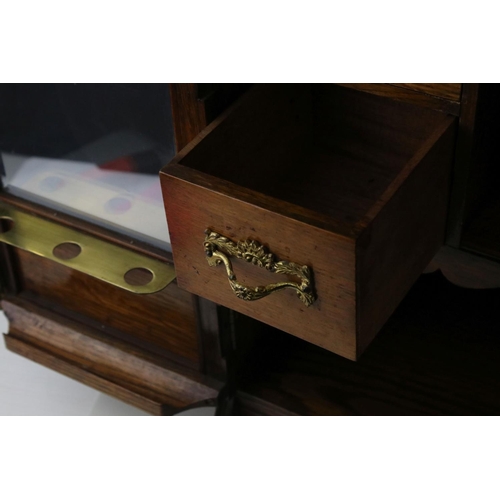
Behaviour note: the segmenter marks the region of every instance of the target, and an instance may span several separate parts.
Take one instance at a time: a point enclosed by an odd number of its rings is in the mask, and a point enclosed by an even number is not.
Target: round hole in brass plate
[[[124,276],[125,281],[130,285],[137,286],[144,286],[148,284],[153,280],[154,276],[153,272],[148,269],[144,268],[133,268],[126,272]]]
[[[0,218],[0,233],[5,233],[11,230],[14,226],[14,222],[12,218],[4,216],[3,216],[1,217]]]
[[[72,242],[65,242],[58,245],[54,248],[52,252],[54,256],[60,259],[64,260],[68,260],[72,259],[76,257],[81,253],[82,249],[80,245],[76,243]]]

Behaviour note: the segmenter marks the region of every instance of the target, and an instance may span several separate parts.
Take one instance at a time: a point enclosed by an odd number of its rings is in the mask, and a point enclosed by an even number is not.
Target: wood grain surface
[[[250,86],[250,84],[206,84],[184,83],[171,83],[170,88],[171,104],[177,152],[183,148],[214,119]]]
[[[355,342],[354,245],[354,241],[293,220],[282,216],[278,213],[247,204],[233,198],[223,197],[218,193],[169,176],[167,187],[167,216],[169,220],[175,263],[179,286],[191,292],[285,330],[331,350],[335,350],[349,357],[355,356]],[[248,302],[237,298],[230,288],[225,269],[219,266],[214,268],[208,266],[203,246],[204,233],[207,227],[235,240],[255,237],[281,259],[311,266],[314,272],[314,279],[318,300],[307,309],[292,290],[284,290],[256,302]],[[234,270],[239,281],[249,286],[263,285],[279,281],[279,277],[260,268],[234,259]]]
[[[274,329],[261,329],[252,351],[248,352],[242,365],[241,392],[258,399],[255,405],[245,396],[240,408],[242,414],[280,414],[280,410],[301,415],[498,415],[500,411],[500,323],[498,312],[500,305],[500,290],[469,290],[450,284],[439,271],[420,278],[358,362],[354,363]],[[268,410],[258,402],[262,400],[274,406]]]
[[[454,120],[450,117],[435,131],[414,161],[418,164],[418,168],[406,167],[381,197],[378,206],[373,206],[372,221],[358,239],[356,248],[358,357],[375,336],[444,242],[448,204],[449,183],[455,136]]]
[[[67,319],[27,301],[19,299],[2,300],[2,306],[10,322],[10,332],[6,338],[7,346],[17,352],[58,371],[90,385],[95,388],[156,414],[168,413],[202,401],[215,399],[220,388],[218,383],[182,366],[171,363],[156,355],[148,354],[141,350],[77,322]]]
[[[401,87],[396,84],[374,83],[341,83],[340,85],[396,100],[405,102],[451,114],[457,116],[460,114],[460,103],[453,100],[444,99],[435,95],[415,91],[414,89]]]
[[[103,330],[122,332],[126,335],[128,340],[150,351],[157,351],[167,356],[172,356],[190,366],[198,367],[200,363],[195,308],[190,294],[180,289],[173,283],[158,293],[146,295],[134,294],[49,260],[21,250],[15,250],[19,263],[19,276],[22,281],[22,290],[45,300],[48,306],[63,308],[89,318]]]
[[[460,101],[461,96],[462,84],[458,83],[392,83],[391,85],[412,90],[426,94],[438,97],[452,101]]]
[[[205,109],[204,103],[198,99],[198,92],[197,85],[193,83],[186,83],[182,84],[170,84],[170,91],[172,114],[174,126],[174,132],[176,144],[176,150],[179,151],[187,144],[207,125],[208,121]]]

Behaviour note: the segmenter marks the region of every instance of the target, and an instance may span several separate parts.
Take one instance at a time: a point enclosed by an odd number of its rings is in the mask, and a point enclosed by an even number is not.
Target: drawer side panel
[[[396,308],[435,254],[443,244],[448,203],[449,182],[455,132],[455,121],[449,120],[449,125],[428,152],[383,207],[357,241],[358,323],[358,356],[365,349]]]

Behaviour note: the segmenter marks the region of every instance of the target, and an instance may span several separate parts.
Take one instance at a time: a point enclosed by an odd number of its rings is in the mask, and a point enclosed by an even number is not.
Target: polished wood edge
[[[206,126],[208,122],[205,110],[205,103],[200,99],[198,99],[198,91],[197,84],[193,83],[172,83],[169,85],[170,93],[172,114],[176,147],[178,152],[182,149]]]
[[[209,123],[205,119],[203,128],[200,123],[197,127],[193,128],[193,134],[190,140],[185,143],[179,145],[177,149],[177,153],[169,164],[180,163],[184,157],[197,147],[200,142],[216,128],[222,122],[229,116],[248,99],[251,98],[252,93],[259,91],[259,87],[254,87],[247,92],[233,103],[229,106],[225,110]],[[160,173],[168,167],[168,165],[161,170]]]
[[[449,179],[451,169],[455,134],[454,117],[447,117],[433,136],[430,149],[426,149],[415,164],[403,177],[405,182],[395,183],[383,206],[370,225],[357,241],[356,254],[356,281],[358,285],[356,294],[357,342],[357,360],[393,313],[437,251],[443,245],[448,201]]]
[[[390,83],[389,85],[406,89],[426,94],[430,96],[443,99],[454,102],[460,102],[462,83]]]
[[[154,415],[162,415],[174,413],[174,409],[163,404],[160,401],[151,399],[138,393],[96,375],[78,366],[64,360],[24,341],[16,338],[14,334],[4,336],[6,347],[11,351],[44,366],[85,384],[86,385]]]
[[[217,193],[230,199],[234,199],[262,209],[294,220],[307,226],[312,226],[328,232],[334,232],[339,236],[351,241],[360,232],[351,225],[342,223],[328,216],[276,198],[240,186],[194,169],[176,163],[172,163],[163,169],[160,175],[165,181],[168,177],[186,182]]]
[[[428,273],[440,270],[445,277],[452,283],[461,287],[475,289],[488,289],[500,287],[500,263],[492,261],[474,254],[448,246],[443,246],[435,256],[424,272]]]
[[[453,170],[450,199],[448,225],[447,229],[446,244],[455,248],[459,248],[462,236],[462,229],[467,208],[469,182],[472,174],[474,149],[476,126],[476,116],[479,94],[479,84],[463,84],[461,113],[459,122],[455,154],[455,164]]]
[[[56,301],[50,300],[43,296],[37,295],[31,291],[27,290],[22,290],[16,296],[17,299],[24,300],[29,306],[34,305],[42,309],[54,313],[58,318],[71,320],[80,325],[88,327],[105,335],[110,339],[112,338],[122,342],[124,346],[132,345],[138,347],[142,352],[154,353],[155,359],[159,363],[161,357],[174,365],[172,366],[181,366],[197,372],[202,371],[199,362],[175,353],[168,349],[157,345],[151,341],[145,340],[134,335],[112,327],[108,325],[104,325],[99,321],[91,317],[84,313],[68,309],[62,306]],[[12,300],[13,294],[4,296],[5,300]],[[164,333],[168,335],[168,326]],[[196,296],[192,296],[193,301]]]
[[[89,222],[84,221],[75,217],[12,195],[6,192],[0,192],[0,200],[8,205],[32,215],[43,218],[81,232],[86,233],[92,236],[106,241],[116,245],[153,258],[166,263],[173,264],[172,253],[160,249],[138,240],[126,236],[117,232],[102,228]]]
[[[100,332],[57,315],[19,298],[2,300],[1,305],[10,322],[9,338],[14,338],[76,367],[73,372],[82,382],[86,383],[86,373],[93,375],[92,380],[103,379],[110,382],[109,388],[116,384],[144,399],[155,401],[165,407],[182,408],[202,401],[215,399],[221,387],[221,383],[181,366],[176,366],[171,363],[118,340],[110,339]],[[120,398],[123,393],[113,394]],[[60,367],[58,362],[54,368]]]
[[[457,116],[460,114],[460,103],[444,99],[417,91],[404,88],[392,84],[372,83],[341,83],[337,85],[355,89],[359,91],[366,92],[400,101],[418,105],[424,107],[434,109],[438,111]]]
[[[48,307],[47,301],[36,302],[29,299],[29,295],[14,296],[4,296],[0,302],[6,313],[10,310],[12,315],[11,325],[19,324],[19,330],[38,332],[47,336],[45,332],[35,320],[38,319],[47,324],[47,328],[54,328],[55,333],[62,333],[66,329],[68,334],[75,333],[94,339],[96,343],[103,343],[118,351],[122,351],[142,359],[147,363],[160,366],[178,375],[206,386],[213,385],[218,388],[219,383],[211,378],[203,375],[199,371],[174,360],[166,360],[163,356],[146,351],[140,347],[131,344],[119,338],[110,337],[107,328],[104,332],[97,328],[60,313],[56,310]]]

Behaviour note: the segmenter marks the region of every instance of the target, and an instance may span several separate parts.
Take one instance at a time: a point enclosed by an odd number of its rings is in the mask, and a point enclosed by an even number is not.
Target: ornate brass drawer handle
[[[204,248],[209,266],[216,266],[220,264],[224,264],[232,290],[238,298],[250,301],[257,300],[284,288],[294,288],[299,299],[308,307],[316,300],[312,284],[312,272],[309,267],[286,261],[277,261],[275,256],[259,243],[252,240],[234,242],[227,238],[207,228],[205,232]],[[287,282],[281,282],[253,288],[245,286],[237,282],[228,256],[236,257],[275,273],[292,275],[300,278],[301,283]]]

